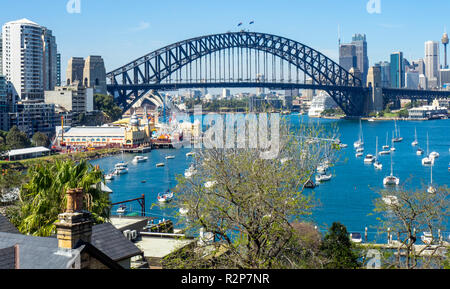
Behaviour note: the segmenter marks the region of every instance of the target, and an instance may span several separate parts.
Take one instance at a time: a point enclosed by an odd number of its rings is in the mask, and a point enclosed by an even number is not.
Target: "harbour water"
[[[318,122],[326,127],[337,124],[341,142],[349,146],[341,150],[340,161],[331,168],[333,178],[312,190],[320,203],[309,218],[322,230],[328,228],[333,222],[338,221],[344,224],[350,232],[364,232],[364,228],[368,227],[369,239],[380,239],[376,234],[376,227],[380,225],[376,214],[373,214],[374,202],[383,186],[383,178],[390,174],[390,155],[378,156],[383,166],[382,170],[376,170],[373,165],[366,165],[363,161],[364,157],[356,158],[353,143],[358,139],[359,129],[359,121],[320,119],[310,119],[306,116],[293,114],[286,116],[288,120],[294,127],[301,122]],[[148,161],[136,164],[131,162],[135,155],[129,154],[124,154],[123,159],[129,163],[129,174],[118,176],[107,184],[113,191],[111,197],[113,203],[139,197],[145,193],[146,207],[146,215],[162,219],[171,219],[175,222],[178,209],[162,207],[157,203],[157,195],[176,185],[176,175],[183,175],[185,170],[189,167],[192,158],[185,156],[192,149],[186,148],[175,150],[154,150],[143,155],[148,157]],[[395,144],[396,150],[392,156],[393,160],[394,174],[400,178],[400,183],[409,189],[416,189],[427,185],[430,181],[430,167],[421,165],[421,160],[424,156],[416,156],[417,147],[424,149],[425,153],[427,148],[426,137],[428,131],[430,152],[435,151],[439,153],[440,157],[436,159],[433,169],[433,184],[438,186],[445,185],[450,185],[450,174],[448,167],[450,160],[450,120],[435,120],[433,121],[397,121],[403,141]],[[372,122],[362,121],[362,127],[364,136],[365,148],[364,154],[375,154],[376,135],[378,136],[379,152],[386,141],[386,132],[389,133],[389,146],[394,128],[394,121],[378,121]],[[91,161],[95,165],[99,165],[105,172],[109,172],[117,162],[122,160],[122,155]],[[140,206],[136,203],[128,203],[128,212],[140,213]],[[419,145],[415,148],[411,144],[414,140],[414,132],[416,128]],[[174,159],[165,160],[166,155],[175,155]],[[156,163],[165,163],[164,167],[156,167]],[[113,214],[117,207],[113,207]]]

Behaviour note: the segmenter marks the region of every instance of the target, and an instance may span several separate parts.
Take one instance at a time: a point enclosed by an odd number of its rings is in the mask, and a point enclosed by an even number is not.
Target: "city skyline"
[[[300,1],[296,3],[289,1],[256,1],[217,3],[198,1],[196,6],[178,0],[167,3],[137,1],[132,5],[125,1],[116,1],[112,4],[102,0],[95,1],[81,0],[80,13],[68,13],[66,5],[69,1],[61,0],[57,5],[47,0],[37,2],[25,0],[20,3],[11,2],[4,5],[0,18],[2,24],[16,19],[26,18],[52,30],[58,44],[58,49],[61,54],[61,70],[64,76],[69,57],[86,57],[90,55],[100,55],[104,58],[107,72],[152,51],[178,41],[202,35],[247,29],[252,31],[265,32],[287,37],[315,48],[339,63],[338,33],[341,43],[350,43],[353,35],[360,33],[367,36],[369,62],[371,66],[380,61],[389,61],[390,53],[402,50],[405,58],[411,60],[425,57],[424,44],[428,40],[440,41],[446,25],[445,7],[450,8],[449,2],[436,0],[434,5],[421,1],[398,1],[394,3],[381,0],[381,13],[370,13],[367,9],[367,0],[353,0],[340,3],[325,0],[317,1]],[[434,17],[421,17],[432,12]],[[401,9],[406,17],[398,17]],[[439,48],[443,56],[443,44]],[[324,19],[318,24],[317,19]],[[102,21],[109,18],[113,21]],[[192,21],[194,18],[203,21]],[[443,9],[436,9],[437,5]],[[237,26],[242,21],[242,26]]]

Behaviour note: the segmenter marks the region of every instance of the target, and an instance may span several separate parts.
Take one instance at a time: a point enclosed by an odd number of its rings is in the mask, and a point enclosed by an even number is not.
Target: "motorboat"
[[[114,178],[114,173],[109,173],[111,174],[107,174],[103,177],[105,177],[105,180],[113,180]]]
[[[418,145],[417,134],[416,127],[415,130],[415,138],[413,142],[410,144],[413,146],[417,146]]]
[[[318,174],[319,173],[322,174],[326,173],[326,169],[328,168],[323,165],[319,165],[316,170]]]
[[[424,149],[418,148],[416,152],[416,155],[420,155],[418,156],[423,155],[424,151],[422,150]]]
[[[332,174],[327,174],[329,175],[323,174],[319,174],[318,176],[317,174],[315,178],[316,182],[322,182],[331,180],[332,176]]]
[[[382,150],[384,151],[380,151],[379,154],[380,155],[387,155],[391,153],[391,151],[389,150]]]
[[[339,147],[342,148],[346,148],[349,146],[346,144],[341,143],[340,145],[339,143]]]
[[[127,174],[128,172],[128,168],[124,167],[116,167],[114,173],[116,175],[120,175]]]
[[[167,200],[165,196],[163,195],[162,197],[159,193],[157,197],[158,202],[163,203],[167,202]]]
[[[375,157],[373,155],[369,154],[368,153],[364,159],[364,163],[368,164],[372,164],[375,160]]]
[[[161,195],[162,194],[158,194],[157,199],[160,203],[164,203],[172,201],[173,197],[173,192],[171,192],[167,191],[167,192]]]
[[[359,152],[355,154],[356,157],[360,157],[364,155],[363,154],[362,152]]]
[[[388,196],[382,197],[383,202],[387,205],[390,206],[394,205],[398,205],[398,198],[396,196],[390,195],[386,195]]]
[[[126,162],[122,162],[124,161],[120,162],[116,164],[115,165],[116,170],[118,168],[124,168],[128,167],[128,163]]]
[[[355,243],[362,243],[362,237],[361,233],[356,233],[358,232],[354,233],[355,232],[351,233],[350,234],[350,240]]]
[[[387,186],[394,185],[396,186],[399,185],[399,178],[393,175],[393,171],[392,154],[391,156],[391,174],[383,179],[383,185]]]
[[[186,157],[191,157],[195,155],[195,152],[191,152],[193,151],[186,153]]]
[[[166,165],[163,163],[159,163],[155,165],[157,166],[155,167],[162,167]]]
[[[356,149],[356,152],[363,152],[364,150],[364,148],[362,147],[360,147]]]
[[[430,232],[423,232],[423,235],[421,237],[422,242],[428,245],[430,245],[432,243],[433,239],[432,233]]]
[[[176,157],[172,155],[168,155],[170,156],[166,156],[165,159],[173,159]]]
[[[122,215],[126,213],[127,211],[127,209],[125,205],[120,205],[116,211],[117,214]]]
[[[148,159],[148,157],[140,156],[136,156],[134,157],[132,162],[137,163],[146,162]]]
[[[429,157],[432,158],[439,158],[440,154],[439,156],[439,153],[436,152],[434,151],[430,153]]]

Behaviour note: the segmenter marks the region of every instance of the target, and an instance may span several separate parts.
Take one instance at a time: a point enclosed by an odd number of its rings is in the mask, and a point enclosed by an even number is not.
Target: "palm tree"
[[[20,194],[19,210],[15,222],[21,232],[25,234],[31,234],[37,236],[49,236],[55,232],[55,223],[58,219],[58,214],[64,212],[66,204],[66,199],[65,194],[68,189],[77,188],[83,188],[84,194],[84,207],[92,213],[94,223],[103,223],[109,218],[110,210],[110,205],[109,194],[101,190],[99,185],[103,180],[103,172],[97,167],[95,167],[83,160],[78,163],[70,161],[59,161],[49,164],[39,164],[33,167],[28,170],[28,183],[22,186]]]

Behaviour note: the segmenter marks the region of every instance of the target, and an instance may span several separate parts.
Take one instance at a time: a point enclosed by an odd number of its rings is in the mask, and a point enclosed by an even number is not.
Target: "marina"
[[[305,195],[314,192],[316,198],[320,200],[320,205],[313,209],[313,215],[306,218],[317,224],[320,230],[325,228],[336,221],[345,224],[350,232],[363,232],[365,227],[369,227],[369,240],[380,238],[376,230],[379,223],[377,219],[378,215],[373,213],[375,199],[379,197],[378,191],[385,188],[382,181],[390,172],[390,155],[377,155],[376,160],[385,165],[380,169],[376,169],[371,165],[364,164],[364,158],[355,158],[354,149],[342,149],[340,159],[337,164],[325,171],[333,177],[327,181],[306,185],[314,189],[305,189]],[[111,196],[113,202],[117,202],[138,197],[145,193],[145,200],[146,214],[152,217],[169,219],[178,222],[179,208],[167,207],[157,201],[157,195],[176,185],[176,176],[191,175],[189,169],[194,159],[190,153],[195,152],[192,148],[183,148],[179,149],[155,149],[143,155],[149,158],[147,162],[135,164],[131,163],[135,155],[124,153],[124,161],[129,162],[128,169],[128,174],[117,176],[113,181],[107,181],[108,186],[115,192]],[[430,167],[421,165],[421,157],[416,154],[417,149],[411,145],[415,138],[414,131],[417,127],[417,139],[420,144],[426,144],[426,132],[429,132],[429,146],[441,156],[434,161],[432,181],[434,186],[449,185],[449,172],[448,167],[450,160],[450,135],[440,133],[449,128],[450,120],[436,120],[427,122],[415,121],[398,121],[397,123],[404,135],[404,141],[396,143],[396,151],[391,152],[395,176],[400,179],[399,188],[403,185],[407,188],[412,189],[423,187],[427,188],[430,181]],[[384,140],[387,131],[391,131],[394,126],[393,121],[380,121],[374,122],[362,121],[361,127],[365,136],[364,146],[368,152],[376,152],[376,136]],[[360,130],[359,121],[320,119],[313,119],[326,127],[337,124],[341,142],[350,144],[357,140]],[[120,155],[91,161],[93,165],[98,165],[107,173],[115,164],[122,160]],[[306,116],[293,114],[285,116],[293,126],[299,125],[301,120],[307,123],[310,119]],[[139,212],[139,207],[134,205],[128,213]],[[166,156],[174,156],[174,159],[166,159]],[[395,190],[397,186],[393,186],[387,189]],[[113,212],[118,208],[114,207]]]

